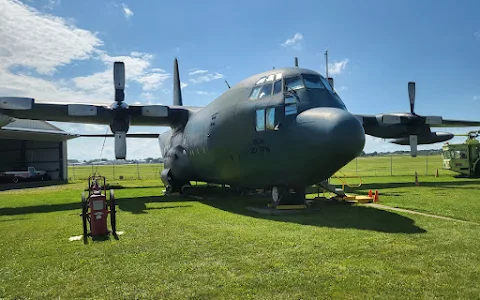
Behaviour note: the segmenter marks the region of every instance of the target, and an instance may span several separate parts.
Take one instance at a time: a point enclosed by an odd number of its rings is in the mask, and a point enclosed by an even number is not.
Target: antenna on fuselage
[[[325,54],[326,68],[326,77],[328,80],[328,50],[325,50],[324,56]]]
[[[230,85],[228,83],[226,79],[225,82],[229,89],[230,89]]]
[[[327,80],[332,88],[333,90],[334,88],[334,82],[333,78],[329,77],[328,74],[328,50],[325,50],[325,54],[326,68],[326,76]]]
[[[296,56],[294,59],[295,63],[295,67],[298,67],[298,59]]]

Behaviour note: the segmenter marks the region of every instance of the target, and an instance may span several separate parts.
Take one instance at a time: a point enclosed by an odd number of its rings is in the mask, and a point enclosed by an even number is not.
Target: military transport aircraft
[[[296,67],[270,70],[250,77],[233,86],[204,108],[183,106],[177,58],[174,62],[173,105],[127,105],[124,101],[125,67],[123,62],[114,62],[115,102],[111,105],[37,103],[32,98],[0,97],[0,126],[5,125],[15,118],[110,125],[115,141],[115,155],[118,160],[126,158],[126,137],[158,137],[162,154],[165,160],[161,177],[169,192],[177,192],[190,181],[198,181],[227,184],[238,187],[271,189],[273,202],[277,204],[295,201],[304,201],[305,187],[324,181],[360,154],[365,144],[365,134],[383,138],[393,138],[395,143],[410,145],[412,157],[416,155],[417,144],[426,144],[444,141],[454,137],[451,133],[430,131],[430,127],[479,126],[480,122],[445,120],[439,116],[420,116],[414,113],[415,86],[412,82],[408,84],[410,100],[410,113],[403,113],[372,115],[355,115],[350,113],[333,87],[333,79],[327,78],[312,70]],[[159,135],[127,134],[130,125],[167,126],[172,128]]]

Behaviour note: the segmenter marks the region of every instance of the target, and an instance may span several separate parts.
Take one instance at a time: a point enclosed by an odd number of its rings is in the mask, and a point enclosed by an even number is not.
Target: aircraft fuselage
[[[170,179],[180,183],[195,180],[216,183],[224,183],[236,186],[258,188],[263,188],[280,185],[295,187],[303,187],[325,180],[354,158],[363,150],[365,135],[362,125],[346,109],[340,98],[321,82],[309,82],[321,77],[318,73],[306,69],[288,68],[262,73],[243,81],[230,89],[204,108],[190,116],[186,125],[163,133],[159,138],[162,154],[165,160],[165,168],[169,171]],[[267,78],[262,84],[261,78]],[[271,91],[267,94],[261,91]]]

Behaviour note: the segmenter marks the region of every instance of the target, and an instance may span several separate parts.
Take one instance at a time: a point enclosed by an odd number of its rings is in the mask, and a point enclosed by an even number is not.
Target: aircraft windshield
[[[321,80],[324,85],[330,92],[334,93],[333,89],[330,85],[329,83],[325,78],[321,77],[320,78]]]
[[[303,74],[303,78],[306,86],[308,88],[313,88],[324,89],[325,87],[323,83],[322,82],[321,77],[317,75],[307,74]]]

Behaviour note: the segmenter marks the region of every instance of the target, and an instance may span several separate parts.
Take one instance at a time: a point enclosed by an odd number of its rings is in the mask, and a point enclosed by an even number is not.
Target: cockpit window
[[[290,90],[294,90],[303,88],[305,87],[302,80],[300,76],[294,76],[296,77],[287,78],[285,79],[285,83],[286,87]]]
[[[273,94],[276,94],[282,92],[282,82],[281,80],[277,80],[274,84]]]
[[[324,89],[325,87],[321,80],[321,77],[317,75],[307,74],[303,74],[303,78],[306,86],[308,88],[313,88]]]
[[[257,86],[252,89],[254,90],[252,90],[249,98],[253,100],[257,99],[262,88],[262,86]]]
[[[271,96],[272,90],[272,83],[268,83],[268,84],[263,85],[258,98],[260,99],[269,96]]]
[[[256,85],[264,83],[266,79],[265,75],[264,77],[260,78],[256,83]]]
[[[333,89],[329,83],[325,78],[321,77],[320,78],[321,80],[324,85],[330,92],[334,93]]]

